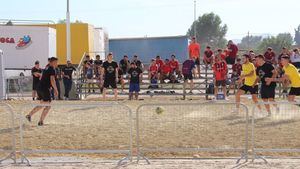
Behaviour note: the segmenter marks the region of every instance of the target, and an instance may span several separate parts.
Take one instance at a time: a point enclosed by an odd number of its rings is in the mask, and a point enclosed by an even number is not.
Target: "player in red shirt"
[[[160,56],[156,56],[156,65],[158,66],[158,70],[160,73],[161,68],[164,64],[164,63]]]
[[[221,59],[224,60],[226,59],[226,55],[224,54],[222,49],[218,49],[217,52],[217,53],[214,58],[214,64],[216,62],[219,57]]]
[[[226,95],[226,82],[228,70],[226,62],[219,56],[216,59],[216,61],[213,66],[213,70],[215,77],[215,84],[214,93],[216,98],[218,93],[218,89],[221,85],[222,86],[222,90],[224,94],[225,97]]]
[[[234,89],[235,86],[237,81],[241,75],[242,69],[241,59],[239,58],[237,58],[237,62],[232,66],[232,73],[230,81],[229,80],[230,85],[229,90],[226,92],[229,93],[230,91],[230,89]],[[239,89],[239,86],[238,87]]]
[[[237,58],[238,49],[237,45],[232,42],[234,41],[230,40],[229,39],[228,46],[228,52],[229,50],[228,57],[226,59],[227,64],[233,65],[234,63],[235,65],[236,56]]]
[[[213,51],[212,51],[210,46],[207,46],[205,51],[204,54],[203,62],[207,65],[205,66],[210,65],[211,65],[212,68],[213,60]]]
[[[158,77],[158,64],[157,66],[156,61],[157,60],[153,59],[151,60],[151,64],[148,71],[148,76],[149,80],[153,79],[153,78],[157,79]]]
[[[200,68],[200,52],[201,48],[199,43],[196,42],[196,38],[194,37],[193,37],[190,44],[188,48],[189,52],[189,57],[193,59],[194,60],[197,67],[197,71],[198,71],[199,78],[201,77]]]
[[[164,64],[161,66],[160,75],[160,82],[162,83],[166,83],[163,81],[167,79],[171,80],[171,71],[172,71],[169,61],[169,59],[166,59]]]
[[[171,71],[172,74],[176,74],[180,77],[181,77],[181,73],[179,67],[179,61],[177,60],[175,55],[173,55],[175,54],[171,55],[171,59],[169,63],[172,70]]]
[[[276,59],[276,54],[275,53],[271,47],[268,47],[267,51],[264,53],[265,61],[270,63],[274,65],[276,65],[277,64]]]

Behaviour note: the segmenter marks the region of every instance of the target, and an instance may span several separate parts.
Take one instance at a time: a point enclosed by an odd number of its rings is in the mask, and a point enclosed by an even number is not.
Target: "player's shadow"
[[[282,125],[294,123],[300,122],[299,121],[292,119],[288,119],[290,120],[283,120],[274,122],[276,121],[274,121],[266,122],[262,124],[256,123],[256,127],[259,128],[272,127]]]
[[[83,107],[85,108],[72,109],[67,112],[73,112],[82,111],[86,111],[95,109],[98,107]]]
[[[0,129],[0,134],[3,134],[12,133],[13,129],[16,130],[20,129],[18,128],[20,127],[16,127],[14,128],[10,128]]]

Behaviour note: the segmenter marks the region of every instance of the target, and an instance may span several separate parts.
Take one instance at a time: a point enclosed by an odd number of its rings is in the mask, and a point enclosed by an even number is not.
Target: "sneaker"
[[[31,116],[29,115],[27,115],[26,118],[30,123],[31,121]]]
[[[43,122],[39,121],[41,122],[38,122],[38,126],[43,126],[44,125]]]

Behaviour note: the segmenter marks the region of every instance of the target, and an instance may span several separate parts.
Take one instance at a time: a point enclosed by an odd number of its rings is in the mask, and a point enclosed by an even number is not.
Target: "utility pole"
[[[196,9],[197,5],[197,1],[195,0],[194,1],[194,37],[197,38],[197,29],[196,31],[197,26],[196,25],[197,15],[196,11],[197,13]]]
[[[66,50],[67,56],[67,61],[71,61],[71,31],[70,16],[69,4],[69,0],[67,0],[67,5],[66,20],[66,46],[67,52]]]
[[[248,30],[247,38],[248,36],[247,41],[247,48],[249,52],[250,49],[250,32]]]

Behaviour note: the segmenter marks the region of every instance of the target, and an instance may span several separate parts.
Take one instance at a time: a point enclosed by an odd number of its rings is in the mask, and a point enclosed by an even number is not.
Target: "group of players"
[[[260,91],[261,98],[266,102],[271,102],[277,108],[275,102],[275,95],[276,83],[280,82],[291,87],[288,97],[289,102],[295,101],[295,97],[300,95],[300,76],[297,67],[299,68],[300,64],[300,57],[299,52],[295,49],[293,53],[289,52],[285,47],[276,60],[274,53],[270,47],[264,55],[255,55],[253,51],[243,55],[242,58],[237,58],[238,47],[231,41],[229,41],[227,50],[218,49],[216,55],[208,45],[204,53],[203,61],[208,67],[211,66],[215,76],[214,82],[215,88],[215,95],[217,95],[219,86],[223,87],[224,96],[226,96],[226,85],[228,70],[228,65],[232,65],[233,72],[230,80],[237,81],[240,87],[236,95],[236,100],[237,106],[235,112],[239,112],[239,106],[241,95],[245,94],[249,92],[252,96],[253,102],[258,103],[258,83],[261,82]],[[100,56],[96,56],[96,60],[93,60],[87,55],[84,63],[83,75],[89,84],[95,77],[98,81],[99,88],[103,90],[103,98],[106,99],[106,95],[107,89],[111,87],[114,92],[114,99],[117,100],[118,94],[117,83],[124,85],[124,77],[127,76],[129,85],[129,99],[133,99],[133,95],[137,100],[140,89],[140,84],[142,81],[144,66],[136,55],[130,63],[127,55],[122,59],[119,64],[113,60],[113,54],[109,53],[104,63],[100,58]],[[151,64],[148,69],[150,83],[155,85],[159,79],[163,84],[167,78],[174,84],[178,78],[184,78],[184,86],[191,80],[191,92],[193,87],[193,79],[198,73],[198,77],[201,78],[200,67],[200,46],[193,37],[189,49],[189,58],[182,65],[182,69],[179,68],[179,63],[174,55],[164,61],[158,56],[152,60]],[[50,109],[51,95],[51,90],[57,97],[58,93],[56,78],[57,58],[49,58],[49,63],[41,73],[35,73],[39,80],[39,85],[34,86],[38,95],[42,105],[35,107],[26,117],[30,122],[32,116],[41,109],[44,109],[39,122],[40,126],[44,124],[44,120]],[[267,113],[271,115],[270,105],[266,105]],[[71,80],[71,76],[67,75],[65,78]],[[299,61],[298,63],[293,61]]]

